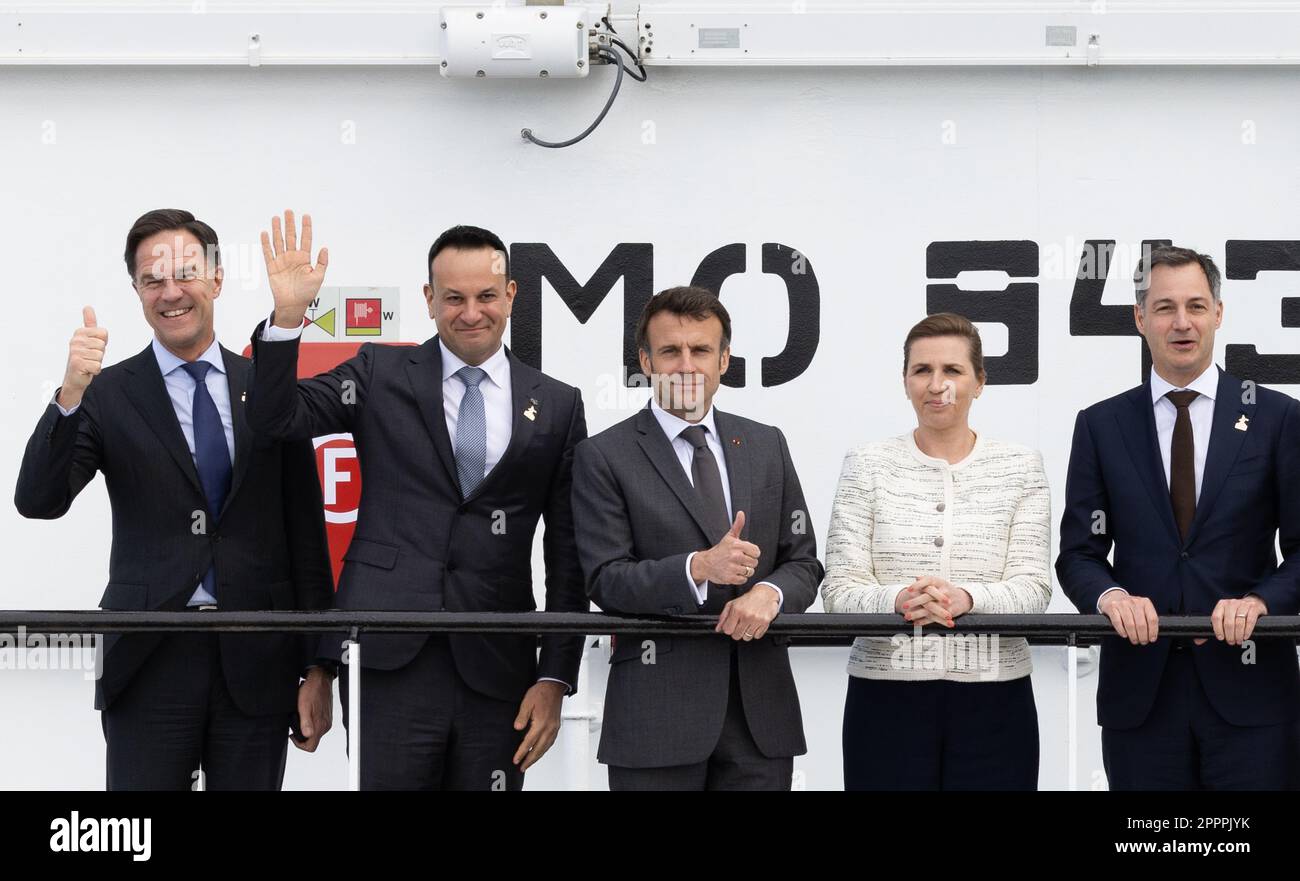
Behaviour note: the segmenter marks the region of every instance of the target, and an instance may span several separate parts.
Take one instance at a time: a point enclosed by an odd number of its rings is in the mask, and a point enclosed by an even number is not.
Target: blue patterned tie
[[[466,387],[459,409],[454,447],[458,475],[463,497],[468,497],[485,476],[487,440],[485,409],[480,385],[487,373],[481,368],[466,366],[458,370],[455,375]]]
[[[216,524],[231,485],[232,467],[223,424],[217,408],[207,388],[205,378],[212,365],[207,362],[199,361],[181,365],[196,383],[192,409],[194,443],[198,474],[206,497],[210,520],[209,529]],[[215,600],[215,568],[210,568],[203,578],[202,590]]]

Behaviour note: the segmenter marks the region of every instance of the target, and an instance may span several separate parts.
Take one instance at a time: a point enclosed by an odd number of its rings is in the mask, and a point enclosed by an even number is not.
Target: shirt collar
[[[162,375],[166,376],[178,369],[187,362],[167,349],[155,336],[151,345]],[[222,373],[226,372],[218,340],[214,337],[212,344],[195,360],[208,362],[213,368]]]
[[[500,345],[495,353],[477,367],[484,370],[490,380],[500,388],[507,388],[509,384],[509,364],[504,345]],[[443,383],[453,377],[459,369],[469,365],[448,349],[443,341],[439,338],[439,346],[441,351],[442,363]]]
[[[702,419],[694,424],[668,412],[661,407],[656,399],[652,397],[650,404],[651,411],[670,441],[675,440],[683,430],[694,425],[702,425],[707,427],[709,434],[716,438],[718,437],[712,404]]]
[[[1153,367],[1150,374],[1151,391],[1153,404],[1157,404],[1169,391],[1185,389],[1192,390],[1213,401],[1217,395],[1218,367],[1212,362],[1208,368],[1189,385],[1181,387],[1173,385],[1160,376]]]

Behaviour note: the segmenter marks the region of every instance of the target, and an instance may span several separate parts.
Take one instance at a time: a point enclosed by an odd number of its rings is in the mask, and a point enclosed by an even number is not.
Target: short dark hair
[[[970,359],[976,376],[982,380],[985,376],[981,340],[978,329],[968,318],[956,313],[944,312],[931,315],[912,326],[905,340],[903,373],[906,377],[910,356],[910,347],[916,340],[935,337],[954,336],[963,338],[967,341]]]
[[[505,278],[508,283],[511,278],[509,251],[501,239],[489,230],[469,225],[455,225],[439,235],[430,248],[427,261],[429,284],[433,283],[432,263],[437,255],[446,248],[465,249],[490,248],[504,256],[505,264]]]
[[[136,220],[127,235],[124,257],[128,272],[134,282],[136,274],[136,253],[141,242],[158,233],[170,231],[186,231],[195,236],[204,247],[205,255],[212,254],[216,268],[221,266],[218,238],[215,230],[207,224],[196,219],[192,213],[179,209],[156,209],[146,213]]]
[[[722,326],[721,349],[729,348],[731,336],[731,324],[729,314],[714,292],[698,286],[679,286],[664,290],[655,295],[646,303],[638,322],[636,334],[637,350],[649,353],[648,324],[655,315],[661,312],[668,312],[681,316],[688,316],[696,320],[705,320],[711,316],[717,316]]]
[[[1134,279],[1137,305],[1144,307],[1146,296],[1149,288],[1151,271],[1157,266],[1167,266],[1176,267],[1196,263],[1202,268],[1211,291],[1213,301],[1220,301],[1221,273],[1211,257],[1191,249],[1172,245],[1158,245],[1149,250],[1145,248],[1134,273]]]

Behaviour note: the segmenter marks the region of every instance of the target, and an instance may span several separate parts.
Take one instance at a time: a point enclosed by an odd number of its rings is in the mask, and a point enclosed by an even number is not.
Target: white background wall
[[[0,68],[0,252],[8,314],[0,360],[0,487],[13,487],[26,439],[62,375],[67,341],[88,303],[110,331],[109,362],[137,353],[150,339],[120,255],[133,218],[154,207],[186,207],[219,231],[229,275],[217,309],[218,336],[237,351],[270,304],[256,234],[285,206],[310,211],[331,257],[328,283],[401,287],[404,338],[419,342],[434,332],[420,295],[427,246],[440,230],[458,221],[486,225],[509,241],[547,242],[583,282],[618,242],[654,242],[656,289],[688,281],[701,257],[724,243],[748,242],[751,269],[721,290],[734,322],[734,351],[750,359],[751,386],[720,391],[718,406],[783,426],[823,542],[842,454],[852,445],[910,429],[914,419],[900,381],[902,336],[925,312],[925,248],[933,240],[1030,239],[1066,255],[1064,272],[1040,276],[1040,375],[1036,385],[989,387],[971,414],[977,430],[1043,450],[1059,517],[1072,423],[1078,408],[1137,384],[1138,340],[1068,336],[1068,306],[1079,247],[1085,238],[1171,237],[1222,259],[1227,238],[1296,239],[1300,138],[1295,71],[1283,68],[654,70],[649,84],[629,83],[606,122],[583,145],[558,152],[522,144],[517,131],[528,124],[544,137],[565,137],[586,125],[604,98],[609,69],[585,81],[447,82],[427,68],[258,69]],[[0,672],[0,787],[93,789],[103,785],[103,744],[89,684],[76,672]],[[10,506],[0,510],[5,571],[0,608],[93,608],[106,580],[110,520],[102,482],[96,481],[58,523],[23,521]],[[621,358],[621,295],[617,287],[585,327],[546,292],[543,369],[583,389],[592,432],[619,421],[644,399],[607,406]],[[788,320],[781,281],[757,271],[761,243],[780,242],[803,250],[821,280],[821,342],[811,368],[787,386],[758,386],[758,359],[782,350]],[[796,663],[811,752],[795,762],[808,789],[839,788],[844,649],[802,649]],[[1267,273],[1255,281],[1224,281],[1226,312],[1218,346],[1246,341],[1272,353],[1300,352],[1300,332],[1279,326],[1279,298],[1300,293],[1300,278]],[[1065,785],[1063,651],[1036,649],[1035,687],[1042,731],[1042,787]],[[341,724],[315,757],[291,751],[287,788],[340,788],[346,780]],[[1093,711],[1095,675],[1080,681],[1080,786],[1099,782],[1101,762]],[[529,778],[530,789],[563,786],[565,742]],[[1127,265],[1114,268],[1105,302],[1130,303]],[[986,328],[986,354],[999,354],[1006,334]],[[589,693],[598,702],[606,672],[596,663]],[[1051,611],[1073,611],[1058,589]],[[1242,142],[1245,123],[1253,124],[1255,143]],[[605,784],[593,758],[592,786]]]

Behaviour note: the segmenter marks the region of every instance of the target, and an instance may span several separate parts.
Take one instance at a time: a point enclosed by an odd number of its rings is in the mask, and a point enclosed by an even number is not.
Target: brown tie
[[[1190,405],[1199,395],[1199,391],[1169,391],[1165,396],[1176,406],[1177,412],[1172,439],[1170,459],[1170,494],[1175,518],[1181,538],[1185,541],[1192,525],[1196,510],[1195,449],[1193,431],[1189,410]]]

